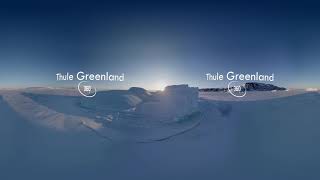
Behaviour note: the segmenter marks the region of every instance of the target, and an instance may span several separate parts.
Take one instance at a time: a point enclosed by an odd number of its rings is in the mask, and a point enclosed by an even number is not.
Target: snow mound
[[[147,96],[151,94],[148,92],[148,91],[143,88],[137,87],[131,87],[128,91],[139,96]]]
[[[20,93],[16,92],[10,92],[2,94],[3,99],[8,103],[11,108],[22,116],[34,123],[39,124],[46,127],[51,128],[58,130],[64,130],[77,129],[82,130],[84,127],[92,129],[97,129],[101,128],[101,124],[97,123],[92,119],[84,117],[71,115],[58,112],[38,103],[34,101],[30,98],[25,96]]]
[[[136,112],[146,115],[167,118],[178,118],[186,116],[191,114],[197,111],[198,107],[198,88],[192,87],[187,86],[189,85],[175,85],[171,86],[167,86],[163,92],[154,95],[154,101],[150,101],[139,104],[136,109]]]

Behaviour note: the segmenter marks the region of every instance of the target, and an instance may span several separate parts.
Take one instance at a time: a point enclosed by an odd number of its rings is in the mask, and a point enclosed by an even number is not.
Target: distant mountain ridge
[[[282,91],[287,89],[283,87],[274,86],[276,85],[262,83],[252,82],[247,82],[249,83],[245,83],[244,86],[247,91],[272,91],[276,90],[277,91]],[[203,88],[198,90],[201,92],[220,92],[222,91],[227,92],[228,90],[228,88]],[[243,87],[242,89],[244,89]]]
[[[283,87],[279,87],[271,84],[259,83],[252,82],[248,83],[245,83],[245,87],[247,91],[266,91],[281,90],[285,90],[287,89]]]

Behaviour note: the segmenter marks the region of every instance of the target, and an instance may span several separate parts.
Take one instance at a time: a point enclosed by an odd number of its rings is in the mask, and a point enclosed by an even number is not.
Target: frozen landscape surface
[[[18,92],[8,92],[2,94],[3,99],[9,104],[11,108],[24,117],[37,124],[42,125],[48,128],[53,128],[57,130],[66,130],[76,128],[84,128],[80,125],[86,124],[85,125],[93,129],[97,129],[101,127],[101,125],[89,119],[84,117],[68,115],[61,113],[55,111],[45,106],[38,104],[28,97],[25,96]]]
[[[75,179],[79,180],[90,179],[181,179],[185,180],[198,179],[209,180],[213,179],[228,180],[240,179],[253,180],[288,179],[292,180],[309,179],[319,179],[320,153],[320,123],[319,119],[320,95],[318,91],[309,92],[301,90],[296,90],[269,92],[249,92],[244,100],[235,99],[230,95],[222,92],[212,93],[200,93],[198,98],[194,98],[198,95],[192,87],[181,86],[162,92],[150,93],[140,88],[99,92],[94,100],[79,96],[71,90],[59,91],[44,88],[17,90],[0,90],[0,113],[1,117],[0,136],[0,179]]]

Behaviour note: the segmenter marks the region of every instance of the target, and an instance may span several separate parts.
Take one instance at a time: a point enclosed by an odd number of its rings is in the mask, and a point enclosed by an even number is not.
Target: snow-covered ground
[[[79,180],[86,179],[181,179],[185,180],[198,179],[217,179],[221,180],[238,179],[254,180],[287,179],[293,180],[308,179],[320,179],[318,169],[320,165],[319,120],[320,94],[316,92],[294,91],[268,92],[250,92],[244,100],[235,102],[230,94],[199,93],[199,99],[194,102],[194,91],[190,89],[189,93],[179,93],[173,97],[169,95],[145,92],[141,89],[135,88],[127,91],[113,91],[99,92],[96,99],[89,100],[83,97],[71,94],[69,90],[65,95],[61,89],[58,94],[46,89],[10,90],[0,91],[0,113],[1,117],[0,136],[0,179],[75,179]],[[151,111],[140,111],[141,106],[146,106],[150,103],[154,104]],[[162,116],[168,113],[173,113],[175,109],[177,113],[176,116]],[[170,104],[170,111],[166,108],[158,108]],[[185,113],[186,109],[193,113]],[[180,104],[172,106],[176,102]]]

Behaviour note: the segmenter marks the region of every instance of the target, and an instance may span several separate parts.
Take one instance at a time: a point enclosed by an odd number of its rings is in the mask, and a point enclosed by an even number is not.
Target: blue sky
[[[303,1],[299,2],[283,1],[259,1],[202,2],[196,1],[192,2],[158,1],[147,2],[139,1],[119,2],[113,1],[104,2],[86,1],[75,2],[69,1],[7,1],[0,4],[0,21],[1,25],[0,36],[0,69],[1,87],[54,86],[60,86],[55,80],[55,73],[85,71],[95,73],[109,72],[126,74],[126,83],[105,85],[112,88],[127,88],[131,86],[140,86],[150,89],[156,88],[160,84],[178,84],[183,83],[201,87],[220,87],[225,86],[225,82],[206,82],[205,74],[209,72],[226,72],[230,70],[241,73],[253,73],[257,71],[264,73],[275,73],[275,84],[283,86],[300,88],[309,87],[320,87],[320,23],[320,5],[315,1]],[[70,81],[70,86],[75,85]]]

